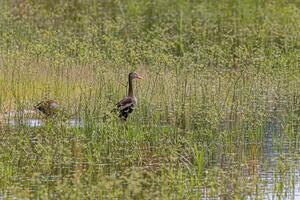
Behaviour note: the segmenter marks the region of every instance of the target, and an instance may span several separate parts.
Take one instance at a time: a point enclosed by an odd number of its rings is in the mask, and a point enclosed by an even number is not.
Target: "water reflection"
[[[233,177],[240,172],[233,169],[243,169],[244,176],[232,181],[228,180],[222,186],[226,192],[232,192],[234,189],[231,184],[237,182],[246,184],[240,188],[244,189],[248,187],[250,192],[247,199],[284,199],[288,200],[296,199],[300,199],[300,162],[299,139],[296,138],[298,133],[296,131],[288,132],[277,122],[272,121],[268,123],[262,131],[263,136],[255,141],[248,140],[243,143],[238,143],[234,145],[223,143],[218,144],[220,154],[213,158],[211,166],[215,166],[218,165],[226,173],[218,175],[218,181],[223,179],[227,173],[232,177]],[[222,194],[212,185],[202,187],[204,192],[203,199],[213,199],[210,197],[217,197]],[[222,153],[223,151],[233,147],[236,149],[230,149],[232,153]],[[209,177],[213,177],[214,171],[210,167],[209,169],[211,173]],[[213,183],[215,184],[215,180],[207,179],[208,184]]]
[[[31,127],[38,127],[42,126],[42,120],[36,119],[25,119],[21,121],[19,120],[14,119],[10,119],[8,120],[4,123],[11,126],[24,125]]]
[[[83,120],[79,119],[70,119],[72,120],[68,120],[67,122],[69,126],[75,128],[76,127],[80,128],[84,127],[84,123]]]
[[[284,134],[279,125],[279,124],[270,121],[267,125],[265,132],[265,140],[263,146],[262,159],[259,164],[261,169],[259,172],[259,176],[264,185],[261,186],[264,188],[265,194],[265,199],[280,199],[279,197],[286,199],[300,199],[300,179],[299,181],[300,173],[300,163],[299,158],[300,154],[298,149],[293,147],[297,147],[296,141],[285,141],[281,135]]]
[[[9,119],[2,120],[1,123],[2,125],[15,126],[21,125],[30,127],[34,128],[37,127],[41,127],[45,125],[46,123],[46,121],[41,119],[23,119],[7,118]],[[64,122],[64,123],[68,126],[72,128],[80,128],[84,127],[84,123],[83,120],[77,119],[71,119]]]

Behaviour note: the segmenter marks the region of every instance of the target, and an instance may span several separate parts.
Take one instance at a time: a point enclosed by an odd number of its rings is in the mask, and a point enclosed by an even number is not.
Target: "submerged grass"
[[[146,1],[44,1],[4,1],[0,8],[0,112],[30,110],[41,99],[58,99],[64,107],[62,115],[55,119],[46,121],[44,126],[33,128],[22,123],[23,115],[15,126],[6,125],[2,118],[0,125],[0,198],[82,199],[86,198],[159,199],[197,199],[201,198],[242,199],[252,198],[263,199],[274,196],[280,198],[299,194],[299,183],[296,172],[299,161],[300,77],[299,56],[300,4],[296,1],[278,1],[274,2],[249,0],[245,1]],[[138,98],[138,106],[125,125],[110,113],[114,106],[127,92],[127,75],[129,71],[137,71],[145,77],[142,81],[135,82],[135,91]],[[82,119],[84,127],[69,127],[67,119]]]

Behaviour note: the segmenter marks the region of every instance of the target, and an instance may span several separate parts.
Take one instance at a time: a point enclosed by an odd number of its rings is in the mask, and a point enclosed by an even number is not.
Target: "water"
[[[260,168],[259,175],[264,185],[260,186],[265,188],[265,195],[266,199],[283,199],[281,198],[277,197],[284,193],[283,198],[284,199],[300,199],[300,154],[298,146],[297,141],[286,141],[283,139],[281,139],[284,133],[277,124],[273,122],[269,122],[266,129],[265,137],[264,146],[262,154],[262,159],[260,160],[259,167]]]
[[[33,128],[45,126],[45,120],[39,119],[21,119],[21,120],[13,118],[7,118],[9,119],[2,120],[2,125],[6,125],[14,127],[15,126],[21,125]],[[83,128],[84,124],[83,120],[77,119],[71,119],[64,122],[64,123],[71,128]]]
[[[241,151],[236,153],[243,155],[246,154],[249,163],[253,163],[252,170],[253,168],[253,173],[246,170],[246,175],[250,179],[254,177],[258,177],[257,185],[256,186],[259,191],[257,195],[266,199],[284,199],[289,200],[296,199],[300,199],[300,154],[297,141],[283,141],[282,137],[284,133],[276,123],[270,122],[266,127],[264,137],[261,143],[245,144]],[[45,166],[46,170],[49,164],[51,171],[49,175],[37,174],[35,178],[30,176],[27,181],[23,175],[17,174],[11,177],[11,181],[18,183],[20,188],[23,187],[22,183],[31,185],[32,190],[39,190],[40,183],[36,182],[37,180],[45,184],[57,183],[63,177],[66,179],[71,179],[79,173],[83,173],[80,170],[86,166],[94,170],[93,173],[102,168],[108,170],[108,173],[119,173],[120,168],[124,163],[118,160],[104,159],[102,163],[96,163],[83,161],[73,160],[75,161],[70,160],[65,162],[58,162],[59,164],[53,164],[49,160],[49,162],[40,163],[40,165]],[[2,119],[1,124],[11,127],[26,126],[34,130],[40,127],[46,126],[47,121],[41,119],[29,118],[24,118],[21,120],[14,118],[8,118],[6,119]],[[79,119],[70,119],[63,122],[68,128],[84,128],[85,122]],[[38,145],[42,142],[36,139],[34,131],[30,140],[32,146]],[[228,169],[233,168],[232,163],[228,163],[224,162],[223,167]],[[124,148],[124,156],[129,156],[130,153]],[[239,165],[245,160],[241,160],[238,164]],[[209,198],[209,192],[206,197]],[[256,194],[252,195],[250,199]]]
[[[227,191],[234,190],[230,184],[243,184],[242,188],[250,188],[251,194],[247,199],[273,199],[271,200],[282,199],[289,200],[300,199],[300,152],[298,139],[293,140],[289,134],[297,135],[297,132],[288,133],[280,127],[279,123],[274,122],[270,122],[266,124],[264,132],[263,139],[256,142],[246,143],[241,147],[238,146],[237,150],[233,152],[233,156],[223,160],[222,153],[220,150],[220,156],[213,158],[211,169],[212,168],[217,165],[219,169],[223,170],[229,174],[225,179],[234,179],[231,181],[225,181],[230,189],[224,189]],[[203,191],[203,199],[220,199],[219,195],[224,193],[224,190],[220,189],[222,187],[226,188],[227,186],[222,185],[214,188],[209,184],[208,188],[205,184]],[[223,183],[224,177],[220,176],[215,180],[208,179],[208,182],[219,182]],[[232,146],[225,143],[218,144],[223,147]],[[244,173],[242,177],[238,172],[241,168]],[[250,190],[246,189],[240,193],[246,193]],[[237,188],[241,190],[239,186]]]

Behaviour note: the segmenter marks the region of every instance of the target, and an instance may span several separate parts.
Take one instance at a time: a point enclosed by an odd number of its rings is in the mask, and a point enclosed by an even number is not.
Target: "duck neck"
[[[128,83],[129,81],[128,95],[128,96],[133,97],[134,96],[133,89],[133,83],[131,82],[133,82],[131,77],[129,75]]]

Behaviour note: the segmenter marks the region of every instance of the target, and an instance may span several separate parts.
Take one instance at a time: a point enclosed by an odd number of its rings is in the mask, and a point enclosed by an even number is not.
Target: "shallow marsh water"
[[[146,0],[110,1],[22,1],[8,0],[1,2],[0,15],[0,199],[206,199],[299,199],[300,84],[299,49],[300,6],[297,0],[281,1],[236,0],[220,1]],[[133,83],[138,101],[137,108],[127,123],[121,123],[110,113],[115,104],[127,94],[127,76],[130,71],[136,71],[145,77],[142,81]],[[63,115],[54,120],[44,118],[31,110],[24,112],[4,112],[31,109],[39,102],[48,99],[56,99],[62,104]]]
[[[22,125],[31,128],[44,126],[50,121],[61,121],[61,120],[54,117],[55,118],[48,118],[48,119],[42,116],[35,111],[31,110],[23,110],[25,111],[15,112],[17,111],[5,112],[7,113],[1,115],[0,118],[0,124],[2,124],[2,126],[11,126],[13,127]],[[84,122],[80,119],[69,119],[63,121],[65,125],[66,125],[73,128],[82,128],[84,124]]]
[[[202,198],[209,199],[231,199],[236,188],[235,184],[245,184],[239,187],[241,193],[245,192],[244,196],[248,199],[296,199],[300,198],[300,158],[299,145],[297,140],[289,140],[285,138],[282,131],[276,123],[269,122],[265,127],[261,142],[255,143],[245,143],[238,147],[238,151],[230,153],[223,157],[222,153],[218,156],[211,159],[211,163],[217,163],[218,169],[228,173],[227,175],[221,174],[210,174],[209,170],[206,170],[206,178],[210,179],[207,183],[201,184],[201,190],[197,185],[195,194],[200,189]],[[122,159],[107,158],[100,162],[89,161],[81,158],[79,149],[75,150],[75,154],[71,160],[50,160],[38,163],[39,168],[27,166],[11,166],[7,169],[6,167],[2,168],[3,172],[10,169],[11,176],[1,173],[5,179],[1,183],[7,186],[0,194],[0,198],[18,198],[11,195],[16,191],[26,189],[30,197],[43,197],[58,198],[62,196],[57,187],[61,184],[68,185],[74,187],[75,182],[79,180],[83,174],[87,175],[86,180],[93,181],[93,173],[99,174],[104,169],[104,174],[109,177],[116,177],[123,172],[126,161]],[[35,149],[41,141],[37,137],[37,133],[35,129],[44,129],[47,125],[47,121],[40,119],[24,119],[20,120],[12,119],[8,119],[1,125],[10,128],[27,127],[30,134],[30,138],[31,148]],[[83,120],[73,119],[65,121],[63,127],[71,129],[84,128],[85,125]],[[147,166],[139,167],[134,167],[134,171],[128,172],[130,176],[140,170],[150,169],[154,166],[159,167],[159,163],[152,163]],[[122,152],[125,157],[131,157],[134,152],[123,149]],[[37,155],[32,155],[36,150],[32,150],[29,163],[34,164]],[[91,183],[80,180],[81,187],[91,187]],[[110,198],[109,194],[104,193],[99,196],[96,195],[95,198]],[[135,177],[131,177],[135,181],[140,181],[140,174]],[[218,145],[228,148],[226,142]],[[175,180],[176,183],[180,185],[180,180]],[[17,138],[12,137],[10,143]],[[8,186],[13,184],[13,189]],[[87,173],[90,169],[92,174]],[[223,180],[231,178],[233,180]],[[80,198],[80,194],[75,198]],[[228,156],[232,153],[232,157]],[[246,179],[241,181],[238,179]],[[186,188],[187,192],[190,188]]]
[[[10,118],[12,119],[7,119],[2,121],[2,125],[8,125],[14,127],[14,126],[23,125],[27,126],[31,128],[45,126],[45,120],[39,119],[21,119],[21,120]],[[84,125],[83,121],[79,119],[71,119],[64,122],[67,126],[68,126],[72,128],[82,128]]]

